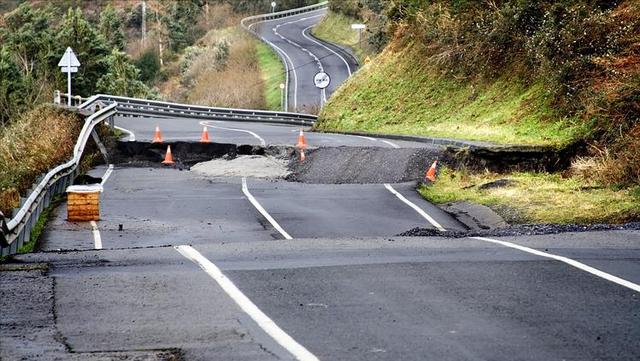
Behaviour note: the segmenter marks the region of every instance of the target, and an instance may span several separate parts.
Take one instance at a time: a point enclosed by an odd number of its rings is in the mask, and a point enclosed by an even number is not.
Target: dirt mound
[[[287,179],[293,181],[308,183],[335,184],[354,183],[396,183],[422,180],[426,170],[436,158],[445,162],[443,150],[435,148],[425,148],[395,149],[375,147],[333,147],[329,148],[320,148],[308,151],[306,161],[301,162],[294,158],[288,165],[292,173]]]
[[[205,162],[198,163],[191,167],[191,171],[207,177],[249,177],[273,179],[286,177],[289,173],[287,169],[287,161],[280,158],[269,156],[249,155],[245,155],[230,159],[220,158]]]

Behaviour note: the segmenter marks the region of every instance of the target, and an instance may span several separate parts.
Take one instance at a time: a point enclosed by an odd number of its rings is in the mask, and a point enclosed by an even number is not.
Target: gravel
[[[333,184],[358,183],[362,184],[369,183],[399,183],[422,180],[426,171],[435,159],[443,160],[444,153],[441,147],[425,148],[394,149],[375,147],[327,147],[307,151],[307,159],[303,163],[294,158],[289,165],[292,172],[288,180],[306,183]]]
[[[396,236],[416,237],[433,236],[457,238],[472,237],[506,237],[555,234],[573,232],[607,231],[612,230],[640,230],[640,222],[632,222],[620,225],[600,224],[585,225],[571,224],[534,224],[518,225],[488,230],[452,231],[442,232],[434,229],[422,228],[417,227],[402,233]]]
[[[248,155],[243,155],[232,159],[220,158],[205,162],[195,164],[191,169],[193,172],[206,177],[248,177],[272,179],[285,178],[290,174],[287,168],[287,161],[277,157],[270,156]]]

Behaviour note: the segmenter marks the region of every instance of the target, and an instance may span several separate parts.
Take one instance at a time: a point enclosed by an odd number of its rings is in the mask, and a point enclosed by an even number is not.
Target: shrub
[[[53,166],[62,163],[70,158],[82,124],[82,118],[77,114],[48,105],[41,105],[17,119],[4,128],[0,128],[0,210],[8,216],[11,209],[19,205],[19,193],[24,193],[39,175],[46,172]]]

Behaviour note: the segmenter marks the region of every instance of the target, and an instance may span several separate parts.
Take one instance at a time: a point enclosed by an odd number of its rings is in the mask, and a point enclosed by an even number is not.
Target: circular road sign
[[[323,72],[318,72],[314,77],[314,83],[316,87],[320,89],[324,89],[328,87],[331,81],[330,77],[327,73]]]

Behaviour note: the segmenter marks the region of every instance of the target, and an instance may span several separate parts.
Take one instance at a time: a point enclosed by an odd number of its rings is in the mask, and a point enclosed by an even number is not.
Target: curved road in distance
[[[297,112],[312,112],[320,108],[336,89],[357,69],[358,65],[353,57],[338,47],[315,38],[309,34],[310,29],[318,23],[326,13],[326,8],[306,13],[278,19],[263,21],[250,25],[250,29],[254,30],[260,37],[284,53],[289,71],[289,110]],[[322,70],[331,76],[331,84],[323,91],[315,87],[313,80],[314,75]]]
[[[258,145],[273,145],[296,144],[300,126],[293,125],[238,121],[216,121],[186,118],[156,118],[128,117],[114,116],[115,125],[126,132],[129,140],[148,141],[153,140],[156,124],[160,127],[163,139],[167,141],[199,141],[204,125],[208,128],[209,136],[212,142]],[[310,146],[314,147],[343,146],[367,146],[393,148],[431,148],[436,146],[425,143],[397,140],[390,140],[372,137],[331,133],[305,132],[305,136]]]

